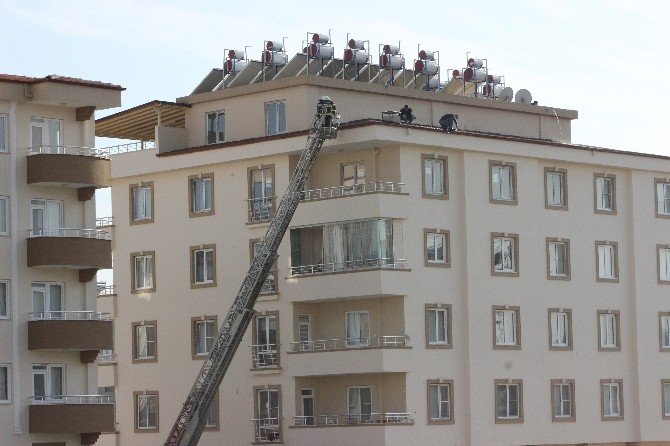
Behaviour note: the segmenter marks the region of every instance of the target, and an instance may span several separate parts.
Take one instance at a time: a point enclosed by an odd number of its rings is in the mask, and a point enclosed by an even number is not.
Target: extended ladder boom
[[[265,236],[236,297],[223,322],[216,340],[208,357],[205,361],[168,436],[164,446],[190,446],[197,445],[206,424],[208,411],[215,394],[240,344],[254,313],[253,308],[270,271],[277,257],[277,251],[300,200],[302,191],[317,156],[326,139],[336,138],[339,121],[339,116],[333,103],[329,98],[324,97],[317,103],[317,112],[310,128],[308,140],[285,193],[271,221]]]

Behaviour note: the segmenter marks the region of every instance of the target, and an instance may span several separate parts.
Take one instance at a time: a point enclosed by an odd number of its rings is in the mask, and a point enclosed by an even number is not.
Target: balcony
[[[99,350],[105,350],[113,348],[113,323],[109,314],[89,311],[51,311],[47,312],[29,313],[28,330],[28,350],[70,350],[81,351],[82,362],[92,362]],[[88,352],[96,352],[90,361],[83,361],[91,356]]]
[[[279,364],[278,359],[278,348],[277,344],[271,344],[267,345],[251,345],[252,355],[252,369],[277,369]]]
[[[315,417],[311,416],[293,416],[293,427],[320,427],[368,425],[391,424],[414,424],[414,420],[411,414],[407,413],[373,413],[364,415],[320,415]]]
[[[29,433],[64,434],[81,434],[81,445],[93,445],[101,432],[113,432],[115,419],[114,406],[110,396],[100,395],[65,395],[49,397],[31,397],[29,409]]]
[[[109,216],[110,217],[102,217],[96,218],[96,228],[106,228],[114,226],[113,217]]]
[[[95,188],[111,187],[111,167],[107,150],[82,147],[56,146],[39,146],[29,148],[27,160],[27,183],[45,186],[52,186],[72,188],[79,188],[79,201],[84,201],[90,197]]]
[[[279,418],[257,418],[251,420],[254,427],[254,435],[253,444],[276,443],[283,443],[281,436],[281,426]]]
[[[302,191],[301,196],[301,202],[307,202],[328,199],[348,197],[359,195],[379,193],[396,194],[404,194],[404,190],[405,183],[380,181],[377,181],[347,186],[335,186]]]
[[[97,288],[97,297],[114,296],[116,296],[116,285],[102,285],[98,287]]]
[[[94,229],[53,228],[28,230],[27,251],[27,267],[51,267],[76,269],[80,270],[80,281],[88,281],[92,279],[98,269],[107,269],[112,267],[111,248],[111,238],[109,232]]]
[[[359,349],[363,348],[367,349],[386,348],[410,348],[408,335],[400,336],[383,336],[359,338],[336,339],[290,342],[291,349],[290,353],[303,353],[314,352],[337,351],[342,351],[350,349]]]
[[[275,197],[267,197],[265,198],[257,198],[245,200],[247,204],[247,224],[254,224],[258,223],[269,222],[274,215],[275,205]]]
[[[380,258],[375,259],[359,260],[346,261],[337,263],[327,263],[289,267],[289,276],[302,276],[326,274],[350,272],[379,269],[390,269],[407,270],[406,259]]]
[[[110,354],[104,353],[106,354],[100,353],[96,358],[95,362],[99,365],[114,365],[118,363],[118,359],[117,355],[112,353]]]

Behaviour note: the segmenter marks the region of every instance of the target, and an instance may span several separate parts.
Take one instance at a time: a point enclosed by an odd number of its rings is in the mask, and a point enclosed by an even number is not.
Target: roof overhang
[[[155,100],[102,118],[96,120],[95,136],[144,141],[153,141],[155,137],[155,127],[159,125],[164,127],[185,128],[185,111],[191,105],[182,103]]]

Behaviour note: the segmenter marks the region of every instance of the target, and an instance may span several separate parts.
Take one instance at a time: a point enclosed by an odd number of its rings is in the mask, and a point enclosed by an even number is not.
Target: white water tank
[[[322,44],[327,44],[329,41],[329,35],[326,33],[314,33],[312,36],[312,42]]]
[[[356,39],[354,39],[353,38],[349,40],[348,45],[350,49],[357,49],[361,50],[364,49],[364,44],[366,43],[362,40]]]
[[[331,59],[334,53],[334,48],[331,46],[327,46],[313,43],[309,45],[308,49],[308,53],[310,57],[318,59]]]
[[[484,82],[487,76],[485,70],[479,69],[467,68],[463,74],[464,79],[469,82]]]
[[[387,45],[383,45],[383,53],[385,54],[398,55],[400,50],[398,46],[397,46],[386,44]]]
[[[266,49],[269,51],[282,51],[283,49],[283,42],[275,41],[267,41],[266,44]]]
[[[405,62],[404,57],[390,54],[383,54],[380,58],[380,68],[392,69],[396,70],[399,69],[404,68],[404,64]]]
[[[416,60],[414,67],[415,72],[424,74],[433,75],[437,74],[439,70],[439,67],[435,61],[423,60]]]
[[[283,66],[287,63],[287,55],[283,53],[265,51],[264,56],[264,62],[266,65]]]
[[[366,51],[360,50],[347,49],[344,51],[344,55],[343,59],[345,64],[354,64],[352,63],[361,64],[365,64],[369,61],[369,56]]]

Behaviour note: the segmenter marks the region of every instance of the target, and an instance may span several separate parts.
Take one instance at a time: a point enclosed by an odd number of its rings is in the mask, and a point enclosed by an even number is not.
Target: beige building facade
[[[99,394],[95,361],[99,351],[113,348],[112,316],[96,310],[96,271],[111,267],[111,239],[108,233],[96,229],[95,189],[110,186],[110,161],[104,153],[94,148],[94,111],[120,106],[121,86],[54,75],[38,78],[2,74],[0,81],[0,444],[21,446],[40,445],[68,446],[94,444],[101,432],[114,432],[114,406],[110,396]]]
[[[326,94],[337,103],[342,123],[338,138],[327,142],[317,160],[296,213],[280,247],[277,265],[256,305],[256,315],[223,382],[200,444],[375,445],[670,444],[670,306],[667,301],[670,252],[670,158],[571,144],[570,129],[575,111],[311,76],[297,76],[189,95],[171,103],[153,102],[97,121],[97,135],[154,141],[152,148],[111,156],[116,295],[106,298],[114,313],[116,363],[105,371],[116,390],[118,434],[108,440],[119,445],[162,444],[247,270],[257,240],[262,238],[304,145],[316,101]],[[380,119],[383,111],[398,109],[408,103],[418,118],[410,126]],[[459,132],[445,133],[437,122],[444,113],[459,114]]]

